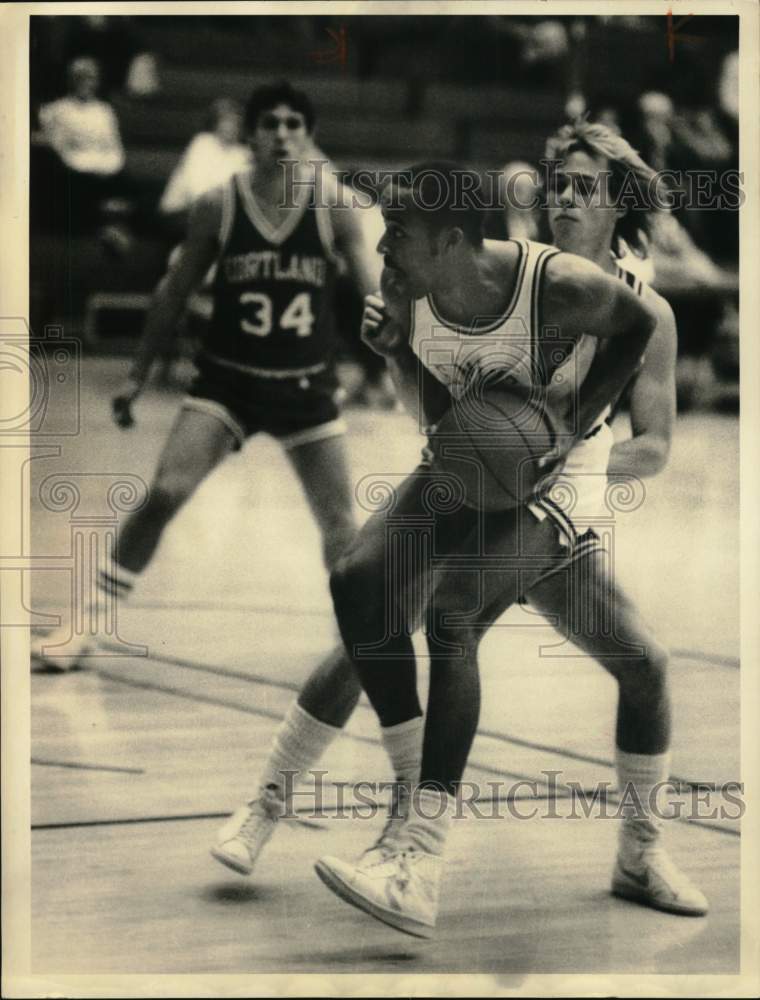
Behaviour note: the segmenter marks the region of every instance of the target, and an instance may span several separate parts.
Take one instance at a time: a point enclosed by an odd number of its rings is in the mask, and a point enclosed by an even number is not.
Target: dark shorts
[[[265,432],[278,439],[286,449],[345,433],[346,427],[340,415],[340,404],[343,394],[334,371],[330,366],[304,374],[273,377],[256,375],[233,370],[206,359],[199,359],[197,363],[198,373],[183,404],[183,408],[198,410],[217,417],[233,433],[239,449],[247,438],[259,432]]]
[[[466,506],[450,475],[437,472],[424,460],[406,477],[383,473],[366,476],[357,485],[357,498],[364,509],[373,511],[344,557],[346,571],[355,572],[360,586],[380,590],[387,607],[386,631],[400,628],[410,632],[434,616],[436,630],[440,630],[442,617],[445,625],[465,624],[485,630],[541,578],[568,565],[570,554],[553,520],[538,518],[523,505],[498,512],[481,512]],[[382,655],[387,636],[371,636],[363,655]]]

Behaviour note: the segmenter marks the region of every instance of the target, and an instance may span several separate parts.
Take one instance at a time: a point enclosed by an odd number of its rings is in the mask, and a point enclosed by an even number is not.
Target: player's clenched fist
[[[128,377],[112,400],[112,415],[117,425],[122,428],[128,428],[134,425],[134,418],[131,411],[132,405],[142,390],[144,384],[132,377]]]
[[[365,296],[361,327],[361,339],[378,354],[387,355],[395,353],[398,349],[400,342],[399,332],[395,325],[388,322],[388,316],[385,303],[379,291]]]

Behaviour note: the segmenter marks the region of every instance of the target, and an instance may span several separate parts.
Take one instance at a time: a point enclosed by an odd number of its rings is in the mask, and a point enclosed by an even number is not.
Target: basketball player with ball
[[[443,855],[454,797],[478,723],[479,697],[475,652],[482,633],[524,589],[536,606],[570,629],[573,640],[614,673],[620,686],[616,760],[620,778],[634,789],[643,809],[633,809],[623,823],[612,888],[615,893],[688,915],[706,912],[706,900],[675,867],[659,846],[659,824],[648,805],[648,792],[668,774],[669,713],[665,683],[665,655],[619,587],[614,590],[614,629],[602,636],[597,623],[602,602],[609,602],[610,581],[601,552],[594,557],[595,572],[580,593],[573,585],[579,578],[546,565],[560,545],[572,557],[579,544],[570,519],[543,498],[468,521],[467,506],[436,518],[435,551],[468,555],[468,545],[480,544],[484,563],[499,552],[516,554],[521,570],[478,574],[449,571],[426,607],[427,638],[431,659],[430,686],[418,783],[390,841],[353,864],[326,857],[317,864],[318,875],[336,894],[381,920],[409,933],[429,937],[435,925]],[[551,220],[561,246],[574,222],[578,244],[607,233],[597,272],[574,256],[528,243],[528,263],[509,265],[505,248],[471,240],[464,225],[437,225],[414,208],[412,188],[398,196],[407,213],[385,210],[386,234],[380,248],[385,255],[383,294],[388,320],[376,335],[397,373],[410,364],[410,353],[460,400],[468,390],[457,361],[465,357],[489,376],[499,347],[470,350],[479,338],[475,317],[500,316],[502,328],[520,307],[529,327],[527,344],[540,356],[544,331],[559,328],[562,340],[575,340],[577,355],[551,370],[548,349],[530,369],[546,383],[545,406],[555,424],[567,419],[567,379],[556,384],[557,368],[575,376],[580,402],[574,423],[582,432],[591,406],[597,406],[587,442],[610,432],[603,419],[634,370],[629,347],[639,359],[653,326],[663,326],[654,352],[672,352],[673,320],[667,306],[652,293],[630,295],[609,252],[621,208],[580,205],[576,190],[605,167],[605,152],[626,150],[605,144],[613,135],[579,131],[562,133],[555,143],[564,160]],[[371,520],[333,574],[333,594],[342,635],[382,726],[398,726],[420,716],[409,635],[392,633],[377,608],[384,602],[376,580],[398,569],[383,548],[386,533],[379,531],[373,541]],[[465,659],[448,651],[444,615],[479,607]],[[421,498],[424,477],[411,477],[397,496],[392,516],[427,514]],[[500,315],[498,299],[488,302],[488,276],[499,272],[500,265],[520,283]],[[659,378],[640,383],[654,407],[670,405]],[[402,595],[401,607],[410,608],[408,574],[384,592]],[[361,650],[383,635],[385,659],[362,657]],[[460,356],[446,351],[457,328],[464,342]],[[584,540],[585,556],[591,559],[592,539]],[[589,378],[589,400],[584,400],[584,374]],[[449,343],[444,345],[436,327],[444,327]],[[612,334],[624,338],[619,342],[603,343]],[[435,249],[426,256],[424,239]],[[630,165],[647,174],[639,160]],[[519,369],[509,372],[521,385]],[[483,590],[467,593],[472,582]],[[584,225],[585,211],[595,220]],[[494,320],[489,332],[500,332]]]
[[[574,344],[576,355],[558,364],[551,381],[538,363],[533,370],[545,393],[548,380],[560,401],[571,370],[579,383],[586,375],[575,427],[591,420],[591,430],[574,444],[564,461],[562,476],[583,488],[577,504],[586,517],[603,503],[608,463],[611,473],[653,475],[665,465],[674,413],[675,326],[667,304],[620,269],[610,251],[622,234],[632,246],[647,220],[647,207],[635,215],[601,204],[598,195],[575,206],[576,195],[603,170],[632,171],[647,181],[653,174],[625,141],[599,126],[581,123],[552,137],[547,151],[565,166],[550,217],[558,247],[582,254],[646,298],[657,317],[656,332],[640,365],[647,311],[632,307],[630,296],[617,297],[592,269],[541,246],[512,245],[520,263],[513,274],[509,316],[516,318],[519,305],[533,321],[536,297],[526,295],[526,285],[539,292],[545,328],[561,281],[578,281],[568,304],[596,286],[599,309]],[[634,607],[610,581],[594,530],[576,533],[571,519],[546,496],[537,498],[530,509],[483,516],[494,552],[516,552],[516,523],[523,524],[521,556],[534,552],[551,567],[534,582],[523,572],[520,590],[615,675],[620,687],[616,761],[621,787],[631,785],[644,803],[650,786],[667,776],[668,712],[664,652],[641,623]],[[428,641],[433,659],[423,775],[452,792],[463,770],[480,711],[476,650],[485,630],[517,596],[515,573],[483,574],[492,583],[476,622],[454,628],[429,620],[450,608],[477,608],[479,599],[466,591],[474,576],[452,571],[436,583],[434,604],[428,606]],[[429,936],[435,921],[440,861],[451,797],[432,791],[435,821],[426,821],[397,801],[380,839],[354,867],[330,858],[319,862],[318,873],[338,894],[399,929]],[[411,316],[411,285],[403,266],[414,251],[402,247],[408,239],[442,240],[445,258],[445,225],[416,231],[413,212],[397,223],[386,211],[387,232],[380,246],[386,257],[382,298],[369,296],[363,326],[366,339],[389,357],[400,391],[414,413],[422,388],[425,417],[430,423],[451,409],[452,392],[411,356],[407,318]],[[276,825],[277,809],[261,807],[267,790],[276,789],[278,769],[306,769],[314,764],[351,713],[352,700],[345,691],[335,721],[318,721],[295,704],[279,731],[262,775],[262,795],[238,812],[221,836],[216,856],[247,874]],[[414,686],[413,658],[408,638],[395,636],[396,660],[368,660],[363,670],[380,710],[382,741],[399,781],[414,786],[421,775],[422,717]],[[659,849],[659,824],[648,812],[625,820],[613,890],[645,904],[682,913],[705,913],[706,901]],[[377,579],[383,581],[381,514],[371,520],[348,562],[335,579],[338,600],[349,569],[357,574],[371,561],[373,520]],[[614,444],[606,417],[623,384],[635,379],[631,405],[633,439]],[[614,308],[631,336],[610,342],[608,352],[597,352],[596,319]],[[599,604],[615,599],[615,640],[595,635]],[[397,518],[400,502],[418,497],[430,470],[421,466],[402,488],[393,511]],[[415,320],[421,307],[438,309],[437,346],[448,329],[440,293],[414,304]],[[493,370],[499,352],[514,355],[507,337],[480,355]],[[593,567],[581,592],[576,577],[555,570],[585,564]],[[443,635],[466,654],[451,661],[436,637]],[[561,323],[562,342],[575,335],[579,319],[568,312],[569,322]],[[477,225],[462,252],[478,257]],[[377,587],[356,620],[369,622]],[[554,281],[538,286],[540,259]],[[465,332],[464,351],[471,352],[478,336]],[[331,686],[325,672],[306,686]],[[389,891],[401,902],[391,913],[386,906]],[[443,278],[439,287],[457,289],[460,283]],[[461,539],[465,539],[467,514],[460,512]],[[644,655],[630,657],[630,643],[637,643]],[[548,346],[527,338],[548,359]],[[561,424],[562,410],[555,400],[554,423]],[[567,587],[576,584],[575,600],[568,603]],[[424,342],[415,323],[416,345]],[[517,340],[526,331],[517,321]],[[394,679],[383,700],[389,673]],[[496,259],[508,266],[508,255]],[[629,655],[620,661],[621,646]],[[404,799],[404,783],[396,791]]]

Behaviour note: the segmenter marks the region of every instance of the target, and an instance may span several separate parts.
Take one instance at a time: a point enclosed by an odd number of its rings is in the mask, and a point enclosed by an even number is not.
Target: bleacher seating
[[[362,81],[349,77],[327,78],[314,74],[288,74],[287,79],[295,88],[306,90],[320,114],[324,111],[359,112],[365,111],[391,115],[403,114],[408,98],[408,87],[404,81],[381,80]],[[228,96],[245,103],[254,87],[270,84],[282,78],[282,74],[264,73],[225,69],[210,71],[208,69],[166,66],[161,73],[162,101],[172,104],[207,106],[218,96]]]
[[[426,88],[422,108],[423,117],[441,115],[473,121],[498,120],[509,122],[543,124],[551,128],[562,118],[565,100],[564,93],[542,90],[527,90],[523,88],[503,88],[491,86],[474,87],[450,84],[433,83]]]

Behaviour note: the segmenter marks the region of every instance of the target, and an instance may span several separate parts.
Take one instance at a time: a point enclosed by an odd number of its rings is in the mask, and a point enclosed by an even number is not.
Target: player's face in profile
[[[561,249],[572,251],[582,246],[594,249],[597,245],[610,241],[618,215],[610,191],[610,178],[607,158],[600,156],[594,156],[582,151],[574,151],[558,167],[553,176],[548,198],[549,221],[554,243]]]
[[[280,104],[259,114],[255,129],[248,139],[258,162],[273,164],[282,160],[296,160],[301,158],[309,148],[311,140],[303,114],[295,110],[286,104]]]
[[[381,204],[385,230],[377,246],[377,251],[384,257],[384,284],[393,286],[398,292],[418,299],[431,291],[438,263],[433,235],[425,223],[421,211],[415,207],[412,193],[407,189],[389,186],[382,193]]]

